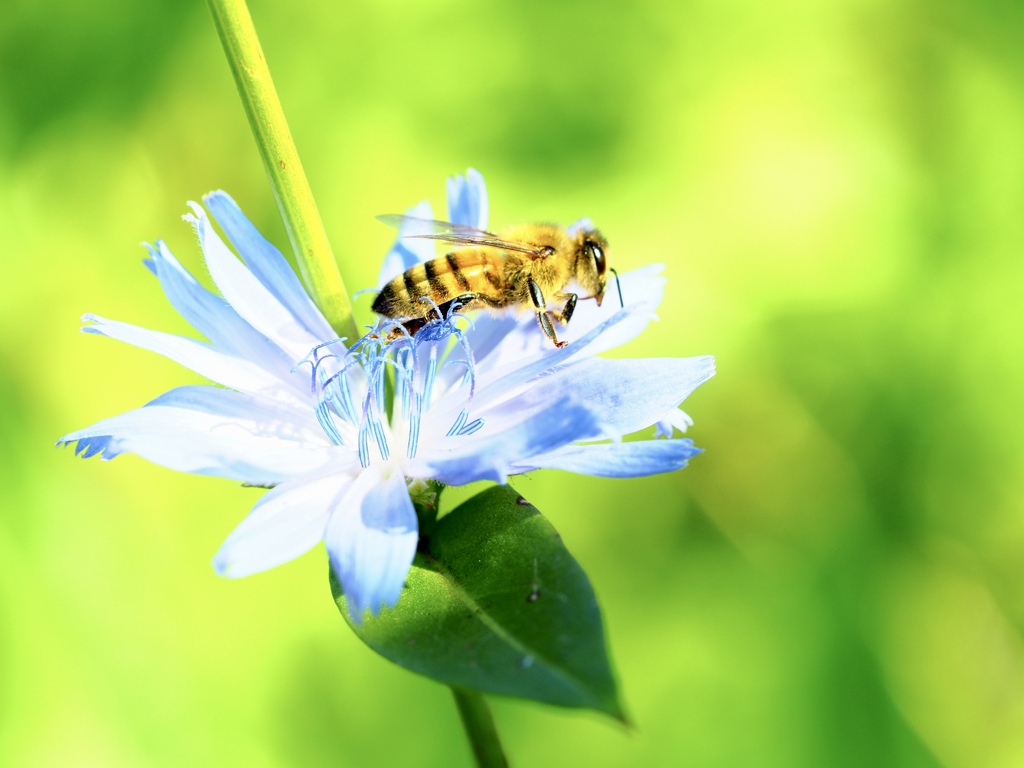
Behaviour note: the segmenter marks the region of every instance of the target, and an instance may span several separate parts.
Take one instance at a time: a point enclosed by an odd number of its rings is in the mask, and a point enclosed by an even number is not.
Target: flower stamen
[[[472,435],[484,425],[483,419],[468,420],[476,386],[476,365],[465,332],[458,321],[471,322],[460,310],[463,305],[453,301],[445,314],[430,298],[424,298],[436,311],[414,335],[399,321],[383,318],[343,354],[324,352],[325,348],[343,341],[339,339],[315,346],[293,369],[309,362],[311,368],[311,390],[316,397],[315,414],[324,432],[334,445],[345,445],[346,426],[355,428],[358,455],[361,466],[368,467],[371,462],[370,450],[371,438],[382,461],[389,461],[392,454],[388,436],[405,431],[406,456],[414,459],[418,449],[424,413],[439,395],[457,391],[469,385],[463,407],[448,432],[448,436]],[[438,369],[450,365],[461,365],[466,369],[460,379],[441,393],[437,393]],[[392,414],[387,414],[386,385],[388,369],[394,371],[396,405]],[[361,407],[357,408],[353,385],[358,388]]]

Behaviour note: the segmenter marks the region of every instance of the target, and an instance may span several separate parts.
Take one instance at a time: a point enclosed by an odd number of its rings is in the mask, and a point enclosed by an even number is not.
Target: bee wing
[[[436,240],[455,244],[491,247],[525,253],[537,256],[543,255],[541,251],[523,243],[501,239],[495,234],[464,225],[444,221],[425,219],[403,215],[390,214],[376,217],[379,221],[400,230],[400,237],[411,237]]]
[[[393,228],[400,230],[401,237],[423,237],[427,235],[482,236],[492,238],[497,237],[492,233],[471,227],[450,222],[416,217],[407,215],[390,214],[377,216],[377,220]]]

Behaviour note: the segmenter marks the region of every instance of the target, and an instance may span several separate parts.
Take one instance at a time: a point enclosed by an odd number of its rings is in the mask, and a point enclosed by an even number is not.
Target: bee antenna
[[[609,267],[609,271],[611,271],[615,277],[616,285],[618,294],[620,301],[620,307],[624,308],[623,296],[620,283],[619,278],[617,271],[613,268]]]

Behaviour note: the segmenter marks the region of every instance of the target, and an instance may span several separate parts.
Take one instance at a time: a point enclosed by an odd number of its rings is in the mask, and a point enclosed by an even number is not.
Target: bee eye
[[[606,268],[605,256],[602,248],[598,243],[591,241],[587,241],[585,245],[589,255],[594,261],[597,271],[599,275],[604,275]]]

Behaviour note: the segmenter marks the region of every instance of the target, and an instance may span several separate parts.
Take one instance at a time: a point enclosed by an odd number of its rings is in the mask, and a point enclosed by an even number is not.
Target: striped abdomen
[[[373,311],[386,317],[399,318],[426,317],[432,310],[431,302],[421,300],[428,297],[436,306],[470,294],[480,297],[482,301],[465,304],[467,309],[480,304],[502,305],[506,303],[501,258],[494,251],[477,248],[463,248],[411,268],[385,285],[372,306]]]

